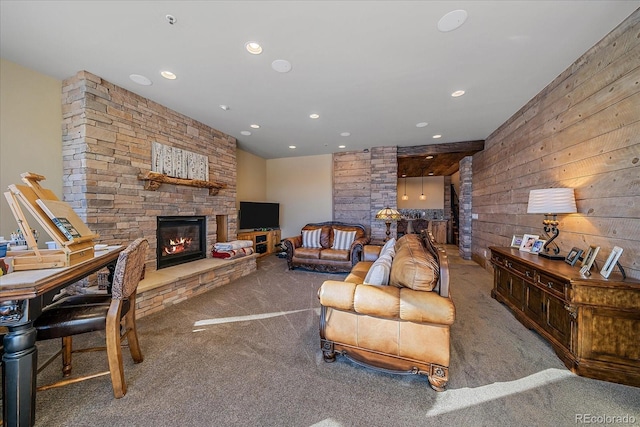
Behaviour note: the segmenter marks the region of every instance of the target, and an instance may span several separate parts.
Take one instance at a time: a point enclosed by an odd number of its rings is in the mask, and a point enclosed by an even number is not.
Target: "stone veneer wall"
[[[160,286],[149,288],[145,285],[145,281],[140,281],[139,291],[136,302],[136,317],[140,318],[161,310],[171,305],[176,304],[213,289],[222,286],[256,271],[257,265],[255,255],[230,260],[224,264],[200,271],[196,271],[187,276],[177,278]]]
[[[373,240],[381,241],[386,237],[386,226],[384,222],[374,219],[377,212],[387,206],[397,209],[397,147],[374,147],[371,151],[338,153],[333,154],[333,190],[334,220],[351,223],[363,224]],[[396,223],[392,223],[392,236],[396,236]]]
[[[147,267],[155,270],[156,232],[156,217],[167,215],[207,215],[207,250],[209,254],[217,237],[216,215],[227,215],[228,225],[227,235],[234,239],[237,233],[236,190],[236,140],[232,137],[129,91],[119,87],[84,70],[63,82],[62,96],[63,112],[63,197],[88,225],[91,230],[100,234],[100,243],[125,244],[139,237],[146,237],[150,244]],[[151,145],[152,141],[207,155],[209,159],[210,181],[224,183],[227,187],[211,197],[207,189],[164,184],[156,191],[144,190],[144,181],[138,180],[138,174],[151,170]]]
[[[390,146],[388,147],[375,147],[371,149],[371,239],[380,241],[386,237],[386,226],[384,221],[376,220],[375,216],[378,211],[386,207],[390,207],[397,210],[397,146]],[[395,237],[397,233],[397,224],[395,221],[391,223],[391,233],[390,237]]]

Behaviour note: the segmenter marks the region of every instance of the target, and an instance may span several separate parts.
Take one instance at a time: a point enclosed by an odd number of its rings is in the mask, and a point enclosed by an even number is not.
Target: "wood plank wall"
[[[333,220],[348,223],[362,224],[366,227],[368,236],[370,235],[371,183],[371,152],[357,152],[337,153],[333,155],[333,208],[334,216]]]
[[[575,189],[578,213],[559,216],[561,233],[557,241],[564,253],[574,247],[585,249],[592,245],[601,246],[597,261],[600,267],[615,245],[624,249],[620,262],[630,277],[640,278],[640,8],[553,81],[517,113],[485,140],[485,150],[473,156],[473,211],[480,217],[473,221],[472,257],[489,268],[489,245],[509,246],[513,234],[541,233],[543,215],[526,214],[529,190],[556,187],[571,187]]]

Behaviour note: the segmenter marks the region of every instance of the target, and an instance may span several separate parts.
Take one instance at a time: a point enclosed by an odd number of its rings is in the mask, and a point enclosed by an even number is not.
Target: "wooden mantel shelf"
[[[163,183],[178,185],[188,186],[200,188],[209,188],[209,195],[217,195],[220,189],[226,188],[226,184],[200,180],[192,179],[175,178],[159,173],[150,171],[139,175],[138,180],[145,180],[145,189],[153,191],[157,190]]]

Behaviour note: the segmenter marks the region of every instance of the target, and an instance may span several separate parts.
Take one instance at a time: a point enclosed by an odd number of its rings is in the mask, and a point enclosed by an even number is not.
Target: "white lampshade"
[[[549,188],[545,189],[531,190],[529,194],[527,213],[557,214],[562,213],[576,213],[577,211],[573,188]]]

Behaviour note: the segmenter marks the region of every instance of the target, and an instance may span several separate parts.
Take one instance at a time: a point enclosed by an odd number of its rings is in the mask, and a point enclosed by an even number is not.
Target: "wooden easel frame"
[[[69,240],[58,228],[38,204],[37,199],[60,202],[52,191],[42,187],[38,182],[47,179],[43,176],[31,172],[21,173],[22,181],[28,185],[8,185],[9,191],[4,193],[13,214],[27,242],[28,251],[11,251],[7,253],[7,257],[12,257],[13,269],[16,271],[70,266],[94,257],[94,240],[100,235],[91,233]],[[52,239],[59,245],[62,249],[38,249],[29,224],[20,205],[25,207]]]

